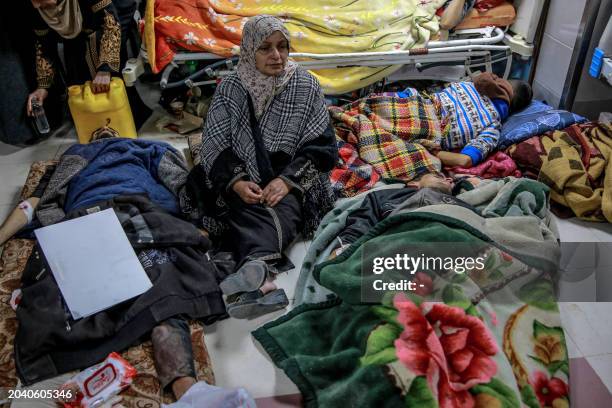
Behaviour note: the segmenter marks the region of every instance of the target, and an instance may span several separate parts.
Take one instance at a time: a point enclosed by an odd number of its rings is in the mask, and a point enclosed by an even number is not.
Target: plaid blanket
[[[338,147],[341,151],[339,164],[332,174],[332,183],[336,191],[340,191],[342,196],[351,196],[371,188],[378,178],[372,174],[385,178],[409,181],[425,173],[440,173],[441,165],[438,159],[429,153],[428,149],[439,149],[440,142],[445,132],[438,117],[439,107],[436,102],[420,95],[402,98],[385,95],[371,95],[344,106],[329,108],[336,131]]]
[[[547,154],[542,159],[542,164],[538,179],[551,187],[551,200],[557,204],[570,209],[577,217],[589,221],[595,221],[612,222],[612,124],[591,122],[586,124],[573,125],[561,131],[555,131],[541,136],[541,143]]]
[[[337,137],[337,141],[339,157],[338,163],[331,173],[330,177],[333,191],[337,197],[350,197],[373,188],[376,183],[381,177],[372,166],[361,159],[359,156],[356,146]]]

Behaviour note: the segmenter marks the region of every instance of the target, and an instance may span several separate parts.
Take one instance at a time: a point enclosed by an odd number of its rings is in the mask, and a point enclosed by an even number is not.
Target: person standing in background
[[[129,58],[136,57],[140,50],[140,36],[137,23],[135,19],[135,15],[139,3],[135,0],[112,0],[116,10],[121,30],[120,63],[120,68],[119,72],[122,72]],[[153,111],[144,103],[137,90],[136,86],[126,86],[126,91],[137,130],[144,123]]]
[[[136,44],[132,43],[138,41],[138,30],[135,18],[134,18],[137,8],[137,4],[136,0],[111,0],[116,10],[121,30],[120,64],[121,71],[123,69],[129,57],[127,41],[129,40],[132,42],[131,46],[132,54],[137,54],[139,50]]]
[[[32,115],[32,99],[36,98],[42,103],[48,95],[47,89],[51,86],[57,73],[57,69],[54,58],[58,41],[63,41],[66,66],[66,81],[68,85],[81,84],[88,80],[92,81],[92,90],[95,94],[109,91],[111,75],[120,73],[121,30],[116,9],[111,0],[31,0],[33,8],[32,18],[35,40],[37,89],[28,96],[27,113]]]

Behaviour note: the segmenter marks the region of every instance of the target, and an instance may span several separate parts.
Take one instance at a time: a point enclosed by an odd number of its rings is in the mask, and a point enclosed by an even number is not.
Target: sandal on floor
[[[241,292],[250,292],[255,291],[261,287],[264,283],[268,273],[268,266],[264,261],[258,260],[253,260],[247,262],[243,265],[234,273],[226,277],[219,285],[223,293],[228,296]]]
[[[227,311],[230,316],[239,319],[246,319],[253,318],[285,308],[289,303],[288,299],[283,289],[276,289],[264,295],[260,290],[249,292],[242,294],[233,302],[227,305]]]

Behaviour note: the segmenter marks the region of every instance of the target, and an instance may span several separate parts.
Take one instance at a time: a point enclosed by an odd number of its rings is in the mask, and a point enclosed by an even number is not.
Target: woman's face
[[[56,6],[57,4],[57,0],[31,0],[32,4],[35,9],[43,9]]]
[[[289,46],[288,42],[284,36],[280,31],[275,31],[265,40],[262,43],[255,53],[256,67],[261,73],[270,76],[278,75],[283,72],[286,64],[289,52]]]

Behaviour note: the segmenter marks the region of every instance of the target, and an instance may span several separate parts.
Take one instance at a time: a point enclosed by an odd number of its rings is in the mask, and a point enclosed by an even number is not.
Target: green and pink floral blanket
[[[338,256],[317,266],[314,272],[315,280],[338,296],[322,303],[300,305],[284,316],[257,329],[253,334],[275,362],[299,387],[307,407],[504,407],[569,407],[569,365],[564,333],[554,294],[556,262],[559,252],[556,236],[542,219],[536,216],[509,216],[485,218],[466,208],[449,205],[436,205],[409,212],[400,212],[387,218]],[[483,246],[484,266],[460,274],[419,272],[413,278],[423,286],[413,292],[387,292],[379,303],[369,304],[362,301],[362,286],[366,279],[361,270],[370,245],[400,246],[422,242],[448,242],[471,243]]]

